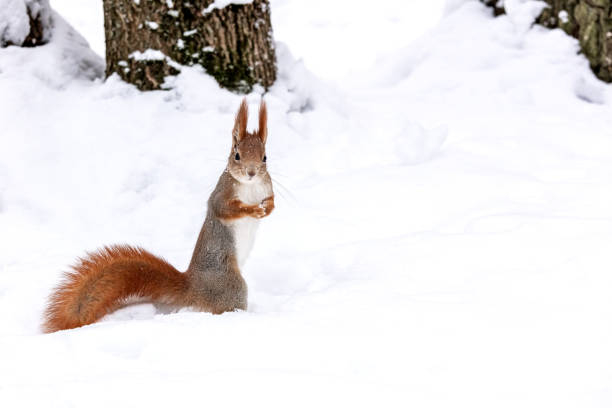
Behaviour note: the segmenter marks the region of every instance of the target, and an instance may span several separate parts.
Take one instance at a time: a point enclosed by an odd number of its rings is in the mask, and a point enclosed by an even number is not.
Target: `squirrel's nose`
[[[250,169],[246,171],[248,172],[247,173],[250,178],[254,177],[256,173],[254,169]]]

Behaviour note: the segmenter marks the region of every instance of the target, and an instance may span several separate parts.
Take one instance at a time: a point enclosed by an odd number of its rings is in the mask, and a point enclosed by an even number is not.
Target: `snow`
[[[299,0],[276,0],[271,3],[280,72],[278,81],[265,97],[269,113],[268,166],[275,182],[276,210],[261,222],[252,252],[243,269],[249,289],[249,310],[217,316],[185,310],[159,315],[149,304],[128,307],[91,326],[43,336],[39,328],[46,297],[75,258],[104,244],[132,243],[160,255],[184,271],[206,211],[206,201],[224,167],[230,145],[233,117],[242,97],[223,90],[198,68],[186,68],[168,82],[172,90],[143,93],[113,77],[103,81],[104,62],[58,14],[51,43],[39,48],[0,48],[0,337],[0,406],[80,407],[201,405],[250,406],[607,407],[612,403],[612,126],[612,88],[594,78],[575,40],[558,31],[530,25],[528,3],[497,19],[478,1],[405,2],[400,14],[338,0],[314,21]],[[56,1],[54,5],[61,15],[79,14],[74,23],[99,52],[100,9]],[[341,32],[345,47],[337,48],[336,38],[316,43],[320,53],[300,35]],[[408,40],[388,41],[387,33],[405,25]],[[415,14],[433,19],[421,22],[420,39],[409,25]],[[261,90],[247,96],[252,112],[256,112]],[[362,43],[365,21],[373,39]],[[398,2],[389,0],[389,8],[399,10]]]
[[[289,44],[296,57],[302,59],[307,68],[317,73],[318,77],[336,81],[344,79],[348,76],[357,76],[359,80],[377,60],[387,54],[392,53],[410,44],[424,32],[436,25],[443,12],[445,5],[444,0],[397,0],[369,1],[361,0],[356,2],[317,0],[302,1],[288,0],[271,0],[272,23],[275,37]]]
[[[43,39],[48,40],[48,32],[52,26],[50,15],[48,9],[49,5],[48,0],[2,0],[2,5],[0,5],[0,45],[8,44],[22,44],[30,32],[30,19],[28,15],[28,10],[33,18],[39,18],[43,26]]]
[[[8,2],[7,7],[0,7],[0,32],[2,35],[0,42],[4,43],[9,42],[15,44],[21,44],[25,39],[30,31],[29,20],[27,13],[27,7],[24,0],[7,0]]]
[[[150,28],[152,30],[157,30],[159,28],[159,24],[157,22],[147,21],[145,23],[149,29]]]
[[[148,49],[143,52],[137,51],[132,52],[128,57],[131,59],[138,61],[158,61],[165,60],[167,64],[179,71],[183,69],[182,66],[159,50]],[[165,82],[161,86],[165,88],[167,83],[174,81],[174,78],[171,76],[166,78]],[[121,66],[126,66],[128,65],[126,61],[121,61],[117,64]],[[180,42],[178,45],[181,46]]]
[[[231,4],[241,5],[250,4],[254,1],[252,0],[215,0],[203,10],[202,10],[201,14],[204,15],[208,14],[216,9],[221,9]]]
[[[148,49],[143,52],[138,51],[132,52],[129,56],[129,58],[139,61],[143,61],[152,60],[152,61],[159,60],[163,60],[168,58],[164,53],[159,50]]]
[[[514,26],[517,30],[524,31],[528,30],[531,27],[535,20],[541,13],[544,8],[549,6],[546,2],[538,0],[504,0],[503,6],[507,13],[508,17],[512,22]]]

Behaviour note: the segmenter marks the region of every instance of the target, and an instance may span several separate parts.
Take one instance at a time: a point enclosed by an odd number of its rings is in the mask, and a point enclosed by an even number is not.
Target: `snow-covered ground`
[[[195,69],[185,70],[169,92],[141,93],[114,78],[102,81],[103,61],[58,18],[52,43],[35,49],[0,48],[0,407],[246,406],[612,407],[612,103],[612,87],[595,80],[575,41],[562,33],[528,25],[534,2],[514,0],[511,15],[495,19],[477,0],[356,2],[352,1],[317,2],[316,13],[299,0],[273,0],[272,8],[281,77],[266,97],[270,115],[268,153],[270,170],[276,182],[277,210],[263,221],[244,275],[249,287],[249,311],[216,316],[186,310],[158,316],[151,305],[132,306],[88,327],[42,336],[39,326],[47,295],[76,257],[107,243],[139,244],[185,270],[206,209],[206,200],[225,164],[234,114],[241,97],[219,89],[214,81]],[[103,52],[102,10],[98,0],[52,0],[51,4],[89,39],[98,55]],[[255,92],[247,97],[254,109],[261,96]]]

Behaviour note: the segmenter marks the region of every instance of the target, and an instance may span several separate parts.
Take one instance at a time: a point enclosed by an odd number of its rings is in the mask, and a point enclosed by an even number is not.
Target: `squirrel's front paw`
[[[267,214],[266,209],[261,203],[260,205],[256,205],[252,207],[249,215],[255,218],[262,218],[266,216]]]
[[[270,214],[273,210],[275,208],[274,201],[274,196],[264,199],[260,205],[262,207],[265,209],[265,214],[266,216]]]

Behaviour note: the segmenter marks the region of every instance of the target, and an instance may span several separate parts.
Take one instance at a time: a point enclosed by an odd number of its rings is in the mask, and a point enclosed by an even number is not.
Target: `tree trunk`
[[[48,0],[5,0],[0,7],[0,46],[4,47],[12,45],[27,47],[32,47],[46,43],[49,39],[51,35],[51,11]]]
[[[570,35],[578,39],[582,52],[589,61],[591,67],[596,76],[607,82],[612,82],[612,0],[544,0],[548,5],[537,19],[537,23],[550,28],[560,28]],[[480,0],[489,5],[498,4],[498,2],[490,0]]]
[[[256,83],[267,89],[276,80],[276,63],[268,0],[234,0],[232,5],[228,0],[103,0],[106,38],[106,76],[116,73],[122,78],[142,90],[161,89],[165,76],[178,74],[182,65],[191,66],[199,63],[223,87],[234,91],[249,92]]]

